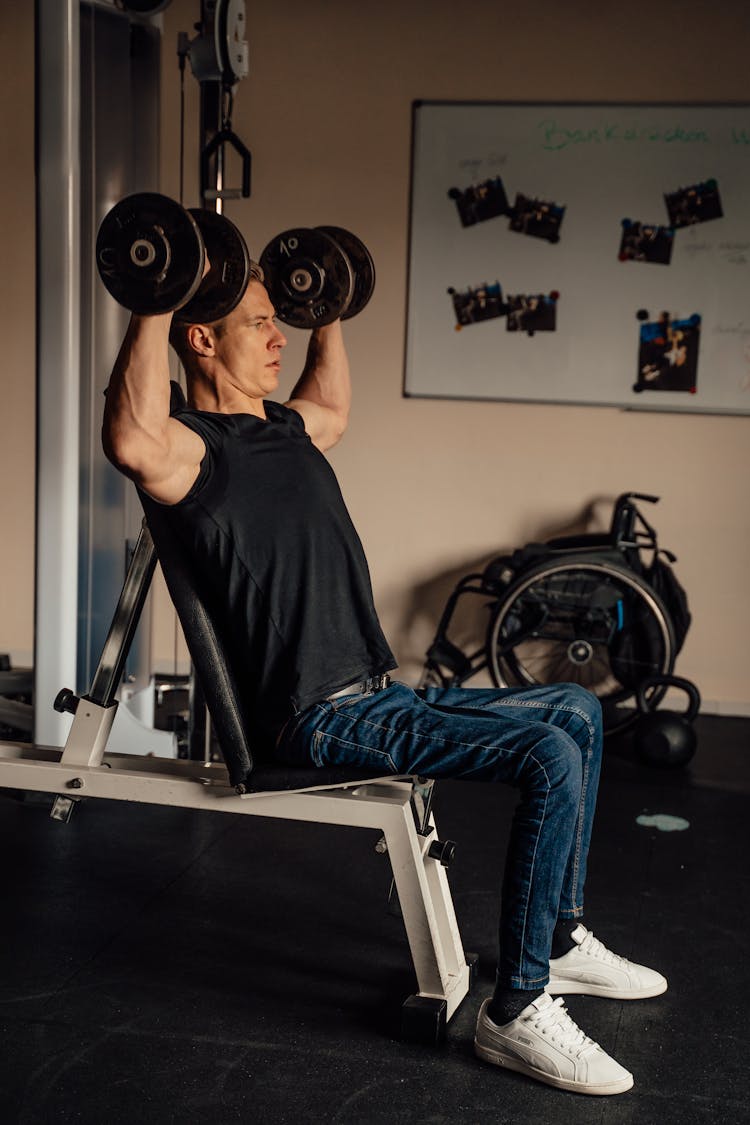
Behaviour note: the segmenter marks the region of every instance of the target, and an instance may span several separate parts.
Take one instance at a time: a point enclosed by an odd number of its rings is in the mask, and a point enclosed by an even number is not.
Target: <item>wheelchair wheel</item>
[[[606,733],[623,729],[636,719],[635,693],[639,683],[648,676],[670,674],[676,654],[672,624],[663,602],[647,583],[627,567],[611,561],[581,557],[564,560],[548,559],[516,577],[494,609],[487,631],[487,661],[495,685],[505,687],[573,682],[593,692],[602,703]],[[666,689],[656,688],[650,700],[656,704]]]

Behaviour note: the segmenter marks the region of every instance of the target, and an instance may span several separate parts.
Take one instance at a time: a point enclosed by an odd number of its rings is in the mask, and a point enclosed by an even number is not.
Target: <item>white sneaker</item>
[[[552,995],[571,994],[584,994],[622,1000],[647,998],[661,994],[667,989],[667,981],[659,972],[632,962],[611,952],[582,925],[578,925],[571,934],[576,946],[559,958],[550,960],[550,980],[545,990]]]
[[[561,999],[554,1000],[543,992],[523,1010],[518,1017],[506,1025],[498,1026],[487,1016],[488,999],[483,1003],[479,1014],[474,1046],[476,1054],[485,1061],[519,1072],[560,1089],[595,1095],[608,1095],[624,1092],[633,1086],[633,1076],[613,1059],[596,1043],[585,1035],[568,1014]]]

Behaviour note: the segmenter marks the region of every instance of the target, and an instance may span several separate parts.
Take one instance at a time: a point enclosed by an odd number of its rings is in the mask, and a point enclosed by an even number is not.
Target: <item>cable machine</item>
[[[182,79],[181,102],[180,202],[183,202],[182,168],[184,161],[184,76],[186,59],[200,86],[200,184],[201,206],[222,213],[225,200],[250,197],[251,188],[251,153],[231,128],[236,83],[248,75],[248,44],[246,38],[246,16],[244,0],[201,0],[201,20],[196,26],[198,34],[191,40],[185,32],[179,33],[177,50]],[[229,185],[229,154],[233,152],[240,160],[241,182],[239,187]]]

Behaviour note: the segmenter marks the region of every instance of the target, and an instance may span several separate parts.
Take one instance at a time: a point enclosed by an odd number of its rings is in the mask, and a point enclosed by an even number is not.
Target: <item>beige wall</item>
[[[253,198],[227,207],[257,254],[272,235],[289,226],[333,223],[354,229],[368,244],[376,261],[379,286],[365,313],[347,328],[356,394],[350,431],[331,456],[368,552],[381,616],[408,679],[415,679],[438,612],[456,576],[499,551],[572,524],[591,501],[634,488],[663,496],[655,515],[663,542],[679,556],[678,572],[689,594],[695,620],[677,669],[699,683],[708,710],[750,710],[747,658],[750,617],[745,577],[750,569],[750,538],[746,484],[750,463],[749,418],[639,414],[604,408],[411,400],[402,397],[406,278],[411,101],[417,99],[749,102],[750,29],[744,0],[713,4],[636,1],[627,6],[541,1],[520,10],[488,0],[353,5],[349,0],[290,0],[282,5],[247,5],[252,76],[238,87],[233,127],[254,153]],[[12,256],[22,279],[12,284],[14,347],[4,374],[14,411],[1,417],[3,480],[28,481],[33,437],[33,281],[28,263],[29,243],[15,232],[31,223],[31,45],[28,25],[12,62],[17,71],[13,116],[4,124],[22,170],[14,190],[4,182],[5,218],[16,241]],[[30,650],[33,534],[29,496],[12,502],[5,493],[3,512],[12,534],[0,613],[0,647]],[[175,0],[164,15],[163,191],[177,194],[178,82],[175,53],[177,31],[192,29],[199,0]],[[187,204],[195,204],[197,84],[188,77]],[[289,389],[302,358],[303,336],[290,330],[285,391]],[[159,660],[172,658],[172,628],[159,610],[156,647]]]
[[[35,440],[35,200],[33,98],[34,49],[33,26],[33,4],[17,5],[0,4],[0,56],[1,60],[0,133],[2,140],[2,173],[0,177],[0,229],[2,233],[3,261],[0,273],[0,303],[5,328],[0,379],[4,406],[0,414],[0,559],[0,652],[10,652],[17,663],[30,663],[33,644],[34,512]]]

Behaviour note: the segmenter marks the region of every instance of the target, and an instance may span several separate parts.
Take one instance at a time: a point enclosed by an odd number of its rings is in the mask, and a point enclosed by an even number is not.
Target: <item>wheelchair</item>
[[[518,687],[573,682],[593,692],[602,703],[605,734],[623,730],[638,718],[638,690],[648,683],[648,707],[655,707],[664,694],[690,622],[687,598],[673,571],[674,555],[659,546],[656,532],[636,503],[657,503],[657,496],[631,492],[620,495],[614,504],[609,531],[602,534],[584,534],[528,544],[510,554],[494,558],[481,573],[468,574],[459,581],[447,601],[425,661],[421,685],[459,686],[486,669],[496,687]],[[448,638],[459,601],[470,595],[484,598],[488,619],[481,645],[467,649]]]

